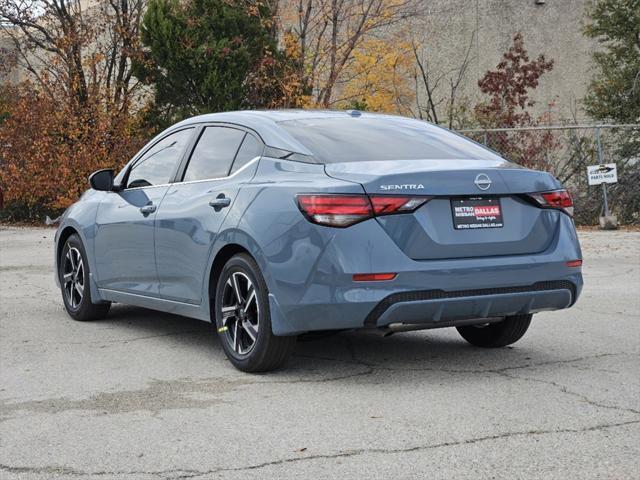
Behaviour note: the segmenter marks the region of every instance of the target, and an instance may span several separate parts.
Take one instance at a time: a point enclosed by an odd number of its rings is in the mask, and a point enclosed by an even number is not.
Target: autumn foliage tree
[[[0,30],[13,48],[0,53],[0,65],[16,65],[27,79],[22,84],[2,87],[0,95],[5,113],[0,128],[0,188],[4,190],[5,208],[0,214],[2,218],[14,220],[42,220],[45,213],[54,215],[73,203],[87,187],[87,176],[97,168],[121,166],[139,147],[144,133],[136,129],[136,110],[142,98],[141,84],[132,76],[132,60],[139,54],[138,31],[145,0],[112,0],[85,4],[79,0],[0,0]]]
[[[386,42],[387,49],[392,45],[390,38],[386,38],[400,23],[408,21],[421,13],[425,8],[425,3],[420,0],[297,0],[288,2],[282,2],[280,14],[285,25],[295,57],[299,59],[298,66],[298,76],[303,90],[308,96],[308,105],[326,108],[334,107],[355,100],[353,89],[345,94],[345,88],[358,77],[354,73],[359,67],[355,64],[357,56],[363,54],[367,43],[375,39]]]
[[[401,38],[394,38],[393,48],[389,48],[389,41],[375,38],[365,40],[360,47],[353,52],[353,60],[347,69],[349,76],[353,78],[344,86],[342,96],[342,105],[378,112],[412,115],[411,105],[415,102],[415,90],[411,80],[414,67],[411,46],[407,41]]]
[[[525,47],[522,34],[518,33],[513,37],[513,43],[494,70],[488,71],[478,82],[480,90],[486,96],[485,100],[476,105],[474,113],[478,123],[484,128],[501,128],[530,127],[538,125],[545,118],[534,118],[528,109],[536,103],[531,97],[531,91],[538,86],[540,77],[553,68],[553,60],[548,60],[542,54],[536,60],[531,60]],[[508,132],[489,132],[486,137],[490,147],[494,148],[506,157],[522,165],[533,168],[548,169],[552,166],[547,161],[547,152],[556,147],[556,140],[550,131],[524,131]]]
[[[87,175],[100,168],[118,168],[141,146],[143,142],[131,122],[113,123],[111,115],[99,108],[78,109],[67,103],[55,102],[50,96],[39,91],[27,83],[19,86],[5,87],[0,92],[9,113],[0,126],[0,184],[3,188],[6,206],[1,217],[8,220],[43,220],[45,215],[55,216],[78,199],[81,193],[88,188]]]

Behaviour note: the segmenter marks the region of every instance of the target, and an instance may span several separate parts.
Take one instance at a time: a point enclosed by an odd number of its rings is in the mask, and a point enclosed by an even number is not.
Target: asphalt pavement
[[[203,322],[127,306],[115,305],[106,320],[82,323],[67,317],[52,272],[53,230],[0,227],[0,479],[13,479],[298,479],[353,478],[384,479],[499,478],[616,479],[639,478],[640,462],[640,232],[581,232],[586,286],[577,305],[569,310],[537,314],[527,335],[510,349],[486,350],[467,345],[454,329],[401,333],[385,338],[374,332],[351,332],[299,343],[285,370],[256,376],[236,371],[226,359],[211,326]]]

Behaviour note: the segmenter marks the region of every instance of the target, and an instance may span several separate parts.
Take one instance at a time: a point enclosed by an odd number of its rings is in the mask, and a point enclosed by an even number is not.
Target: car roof
[[[272,121],[277,122],[292,120],[300,120],[304,119],[324,117],[328,118],[333,117],[358,116],[379,116],[381,115],[367,112],[362,112],[355,110],[327,110],[305,109],[278,109],[276,110],[245,110],[215,113],[199,115],[186,120],[185,123],[191,121],[199,123],[204,122],[217,122],[231,118],[246,119],[252,118]]]
[[[315,110],[289,109],[287,110],[250,110],[215,113],[200,115],[184,120],[170,128],[170,130],[188,125],[204,123],[222,123],[241,126],[254,130],[262,139],[265,144],[272,147],[306,155],[313,155],[310,151],[277,123],[294,120],[304,120],[316,118],[347,118],[370,117],[408,120],[404,117],[351,110]]]

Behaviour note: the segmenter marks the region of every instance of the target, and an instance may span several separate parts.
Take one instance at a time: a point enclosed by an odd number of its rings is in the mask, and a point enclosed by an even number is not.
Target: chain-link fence
[[[608,163],[616,163],[618,171],[618,183],[608,185],[609,207],[622,224],[640,224],[640,124],[610,125],[598,125],[544,126],[535,127],[461,130],[461,133],[494,150],[506,158],[524,166],[551,172],[569,189],[574,199],[576,222],[580,224],[597,224],[603,208],[602,186],[588,186],[587,166]]]

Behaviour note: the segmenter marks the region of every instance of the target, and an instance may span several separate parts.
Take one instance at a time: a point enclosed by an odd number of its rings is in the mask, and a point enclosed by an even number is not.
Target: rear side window
[[[441,128],[416,120],[406,118],[378,117],[350,117],[346,118],[336,117],[315,118],[278,122],[282,127],[309,150],[321,163],[371,161],[436,159],[442,160],[451,159],[501,159],[495,153],[465,138]]]
[[[224,127],[206,127],[203,131],[194,149],[186,169],[183,181],[188,181],[219,178],[229,175],[231,166],[245,134],[244,131],[232,128]]]
[[[169,182],[188,142],[195,129],[189,128],[171,134],[158,142],[139,159],[130,171],[128,180],[127,187],[131,188],[165,184]]]
[[[255,136],[249,133],[247,133],[237,154],[232,168],[231,173],[236,172],[254,158],[262,154],[262,146]]]

